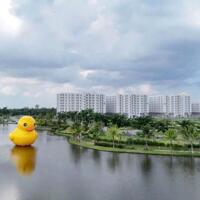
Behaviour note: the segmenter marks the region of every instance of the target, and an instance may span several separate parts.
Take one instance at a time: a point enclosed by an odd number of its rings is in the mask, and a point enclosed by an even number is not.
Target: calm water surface
[[[200,159],[169,157],[151,156],[127,154],[116,154],[85,149],[70,145],[64,137],[51,136],[46,132],[39,132],[40,135],[38,140],[32,147],[26,148],[15,148],[9,141],[7,137],[8,133],[13,129],[15,125],[0,126],[0,199],[3,200],[94,200],[186,200],[200,200]]]

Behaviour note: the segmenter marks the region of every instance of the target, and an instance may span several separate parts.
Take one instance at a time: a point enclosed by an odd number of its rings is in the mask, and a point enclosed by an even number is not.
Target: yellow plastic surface
[[[35,131],[36,123],[34,118],[30,116],[23,116],[23,117],[19,119],[17,127],[9,134],[10,141],[11,140],[15,145],[20,146],[28,146],[34,143],[38,136],[37,132]]]
[[[34,172],[36,163],[36,151],[35,147],[30,146],[24,147],[19,146],[15,146],[11,151],[11,157],[16,167],[18,173],[22,175],[30,175]]]

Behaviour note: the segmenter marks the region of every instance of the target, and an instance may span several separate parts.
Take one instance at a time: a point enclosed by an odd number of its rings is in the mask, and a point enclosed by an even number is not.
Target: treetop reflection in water
[[[39,132],[39,137],[37,142],[31,147],[26,149],[15,147],[10,143],[7,136],[9,132],[14,127],[10,126],[0,126],[0,188],[1,200],[34,200],[38,199],[47,200],[63,200],[67,199],[76,200],[108,200],[128,200],[132,199],[143,200],[149,199],[156,200],[187,200],[199,200],[200,192],[199,188],[200,182],[200,158],[168,157],[141,155],[109,153],[86,149],[69,144],[66,138],[48,135],[47,132]]]

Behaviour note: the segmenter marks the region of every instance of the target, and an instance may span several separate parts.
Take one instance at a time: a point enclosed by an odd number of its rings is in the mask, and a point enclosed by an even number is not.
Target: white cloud
[[[155,88],[154,88],[149,84],[142,84],[140,85],[129,87],[120,88],[117,92],[119,94],[127,94],[131,93],[140,94],[152,95],[157,94],[157,92]]]
[[[94,70],[81,70],[80,73],[81,77],[85,79],[89,76],[87,75],[93,74],[97,71]]]
[[[0,33],[14,35],[18,34],[20,30],[21,24],[21,20],[13,14],[12,9],[13,11],[12,2],[11,0],[3,0],[2,2],[1,0],[0,11]]]
[[[0,93],[7,96],[15,96],[16,94],[15,87],[8,85],[4,85],[6,86],[2,86],[0,90]]]

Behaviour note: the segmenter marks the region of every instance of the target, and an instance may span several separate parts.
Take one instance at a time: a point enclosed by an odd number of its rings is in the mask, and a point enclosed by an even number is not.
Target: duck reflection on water
[[[21,175],[27,176],[30,175],[34,172],[36,164],[37,149],[35,147],[31,146],[24,147],[18,146],[16,146],[12,148],[11,153],[11,157],[14,164],[18,173]]]

